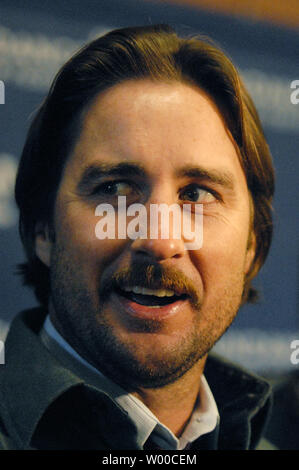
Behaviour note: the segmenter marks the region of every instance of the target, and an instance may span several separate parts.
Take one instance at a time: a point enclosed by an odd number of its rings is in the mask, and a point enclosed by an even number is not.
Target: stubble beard
[[[218,306],[208,313],[208,318],[213,318],[213,322],[205,322],[205,326],[201,327],[201,318],[203,314],[199,306],[194,312],[194,320],[190,330],[178,338],[175,345],[161,347],[159,351],[155,350],[141,357],[134,341],[122,341],[109,321],[109,315],[103,314],[104,306],[98,297],[95,301],[86,287],[78,277],[78,272],[63,249],[55,248],[51,263],[51,289],[52,321],[60,333],[73,348],[84,358],[105,375],[128,390],[133,391],[139,388],[159,388],[175,382],[207,355],[210,350],[232,323],[240,305],[242,292],[231,293],[231,288],[224,287],[222,292],[218,294],[220,301],[213,303]],[[160,326],[156,321],[143,321],[138,327],[143,333],[152,334],[158,334]]]

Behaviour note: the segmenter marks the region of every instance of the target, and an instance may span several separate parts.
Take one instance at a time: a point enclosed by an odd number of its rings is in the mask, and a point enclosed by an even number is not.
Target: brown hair
[[[20,211],[19,225],[21,238],[27,255],[27,262],[20,265],[24,283],[32,286],[39,301],[46,305],[50,292],[49,270],[35,255],[35,236],[37,222],[50,225],[56,196],[64,165],[80,132],[80,119],[83,111],[98,93],[125,80],[143,78],[164,81],[176,81],[193,83],[208,93],[217,105],[239,149],[240,161],[246,177],[253,204],[253,228],[256,238],[256,254],[245,282],[243,297],[243,302],[255,300],[255,291],[251,286],[251,281],[264,263],[270,246],[272,234],[272,212],[271,205],[274,189],[274,174],[269,150],[256,109],[234,66],[227,56],[208,39],[203,37],[181,38],[166,24],[115,30],[87,44],[66,63],[57,74],[46,98],[40,107],[30,127],[18,170],[15,191],[16,201]]]

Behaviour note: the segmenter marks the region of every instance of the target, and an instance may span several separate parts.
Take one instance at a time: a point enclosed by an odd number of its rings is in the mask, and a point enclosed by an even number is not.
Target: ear
[[[50,267],[51,250],[53,242],[51,240],[48,226],[43,225],[41,224],[37,224],[35,234],[35,252],[40,261],[48,267]]]
[[[249,237],[247,246],[247,250],[245,260],[244,270],[244,274],[248,274],[248,271],[249,273],[253,261],[255,256],[256,250],[256,237],[253,231],[252,231]]]

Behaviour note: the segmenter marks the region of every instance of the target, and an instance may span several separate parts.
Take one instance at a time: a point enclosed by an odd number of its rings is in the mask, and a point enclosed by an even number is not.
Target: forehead
[[[236,172],[236,176],[245,179],[240,164],[236,146],[216,106],[206,93],[197,87],[187,84],[175,82],[171,83],[154,82],[149,80],[135,80],[119,84],[99,94],[82,116],[82,130],[67,164],[69,169],[78,173],[88,166],[100,162],[118,163],[122,161],[131,161],[138,162],[152,171],[169,171],[183,164],[189,165],[202,164],[208,167],[221,168],[230,167],[230,170]]]

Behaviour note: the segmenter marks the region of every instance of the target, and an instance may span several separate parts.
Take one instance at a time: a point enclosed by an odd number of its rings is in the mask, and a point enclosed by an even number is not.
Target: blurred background
[[[10,320],[21,310],[36,305],[36,300],[30,290],[21,286],[21,279],[15,275],[16,265],[25,259],[17,231],[18,216],[13,199],[14,180],[19,158],[32,115],[45,95],[58,68],[80,47],[89,40],[114,28],[136,25],[168,23],[180,33],[186,35],[201,33],[211,37],[231,58],[239,70],[257,106],[273,156],[277,182],[274,206],[275,231],[271,252],[255,283],[262,296],[258,305],[242,307],[235,323],[215,347],[216,351],[246,367],[269,378],[289,406],[290,402],[297,404],[287,413],[292,422],[282,422],[289,440],[283,445],[299,449],[299,399],[298,372],[299,354],[291,346],[292,341],[299,339],[298,242],[299,106],[299,0],[285,0],[279,3],[268,0],[170,0],[166,1],[108,0],[71,0],[67,2],[34,0],[0,0],[0,146],[0,244],[1,248],[0,291],[0,339],[4,340]],[[290,432],[291,423],[298,432]],[[281,424],[281,418],[277,413],[277,422]],[[284,409],[281,414],[286,418]]]

